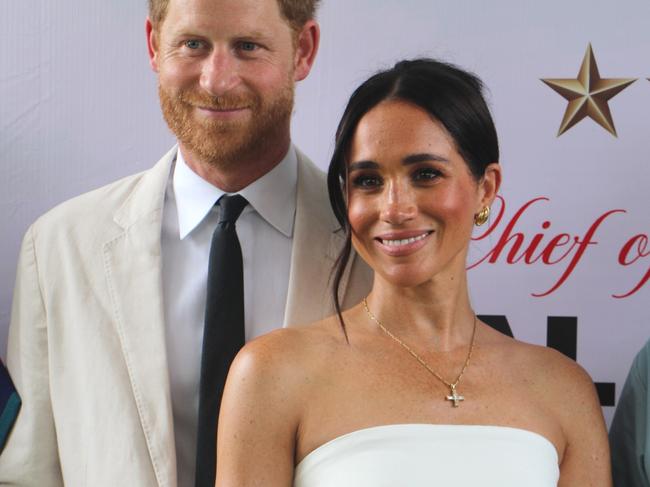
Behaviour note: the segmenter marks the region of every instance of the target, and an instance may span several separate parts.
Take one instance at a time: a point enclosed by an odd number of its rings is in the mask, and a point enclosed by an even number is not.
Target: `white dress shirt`
[[[212,235],[218,220],[218,208],[213,205],[225,193],[200,177],[187,166],[179,150],[166,191],[162,224],[163,288],[167,352],[170,377],[178,474],[178,487],[194,487],[200,370],[209,253]],[[245,322],[247,340],[283,325],[288,286],[297,185],[297,159],[295,148],[291,146],[285,158],[271,171],[239,192],[249,203],[237,221],[236,227],[242,250],[244,277]]]

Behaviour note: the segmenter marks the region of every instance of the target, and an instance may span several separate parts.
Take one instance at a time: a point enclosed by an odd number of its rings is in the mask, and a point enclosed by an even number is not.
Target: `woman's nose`
[[[415,195],[413,189],[407,185],[399,182],[392,182],[387,185],[382,199],[381,218],[385,221],[394,225],[400,225],[414,218],[417,212],[417,207]]]

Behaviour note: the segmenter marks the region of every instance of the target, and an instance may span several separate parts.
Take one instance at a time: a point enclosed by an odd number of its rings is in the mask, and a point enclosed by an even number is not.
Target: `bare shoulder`
[[[503,344],[501,356],[506,356],[504,367],[508,369],[517,383],[526,387],[538,405],[552,417],[561,430],[568,444],[575,435],[583,435],[575,428],[585,428],[588,424],[592,431],[595,425],[600,429],[604,427],[602,412],[594,383],[584,368],[574,360],[551,348],[527,343],[508,338]]]
[[[293,470],[297,434],[306,410],[313,401],[314,391],[318,389],[318,379],[321,369],[320,364],[330,348],[336,347],[336,338],[321,324],[317,323],[308,327],[280,329],[251,341],[239,352],[230,369],[221,405],[218,433],[218,485],[270,485],[269,478],[283,478],[282,482],[277,482],[272,485],[289,485]]]
[[[264,438],[271,442],[281,442],[288,451],[293,449],[293,440],[313,391],[318,388],[318,376],[322,368],[319,364],[327,354],[327,349],[336,345],[336,339],[322,323],[316,323],[305,327],[280,329],[255,339],[246,344],[235,358],[229,371],[220,414],[219,441],[230,443],[235,440],[246,443],[246,449],[250,448],[250,442],[262,442]]]
[[[335,319],[330,317],[323,320],[299,327],[280,328],[254,339],[247,343],[240,353],[241,358],[253,359],[258,357],[277,365],[287,361],[291,362],[295,361],[308,360],[313,357],[313,353],[339,344],[343,337],[342,333],[337,333],[332,324]]]
[[[516,383],[527,388],[540,404],[544,404],[551,413],[559,420],[567,421],[573,415],[585,410],[600,411],[600,406],[592,379],[580,364],[556,350],[551,348],[519,341],[501,334],[493,330],[484,330],[486,348],[492,352],[490,355],[493,365],[500,368],[502,376],[509,376]]]
[[[594,385],[590,376],[580,364],[553,348],[515,341],[522,361],[526,361],[534,372],[535,379],[542,384],[549,395],[553,395],[552,399],[574,399],[582,396],[592,400],[595,392]]]
[[[267,388],[282,388],[286,392],[293,387],[299,387],[303,390],[322,366],[341,344],[344,336],[333,327],[334,318],[327,319],[304,326],[278,329],[254,339],[246,344],[238,354],[231,367],[228,381],[235,380],[253,382],[263,390]]]
[[[506,356],[509,369],[523,375],[530,384],[543,390],[545,396],[552,400],[560,399],[569,400],[582,397],[590,400],[594,399],[595,389],[591,378],[584,368],[575,361],[556,350],[551,348],[519,341],[505,336],[501,344],[502,350],[501,357]]]

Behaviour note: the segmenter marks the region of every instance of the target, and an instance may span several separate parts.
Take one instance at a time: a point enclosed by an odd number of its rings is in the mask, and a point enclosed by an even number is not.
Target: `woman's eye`
[[[368,175],[361,175],[356,177],[352,181],[354,186],[361,188],[373,188],[381,185],[382,180],[378,176]]]
[[[441,175],[440,171],[432,168],[423,168],[415,171],[413,176],[416,181],[431,181],[435,179]]]

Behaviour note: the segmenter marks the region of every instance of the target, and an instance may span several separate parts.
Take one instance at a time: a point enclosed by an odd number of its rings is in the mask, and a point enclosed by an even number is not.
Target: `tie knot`
[[[235,195],[223,195],[218,201],[220,208],[219,223],[235,223],[243,210],[248,203],[246,199],[242,196],[237,194]]]

